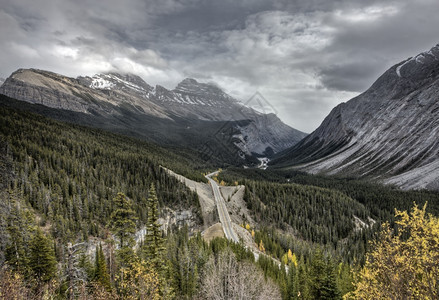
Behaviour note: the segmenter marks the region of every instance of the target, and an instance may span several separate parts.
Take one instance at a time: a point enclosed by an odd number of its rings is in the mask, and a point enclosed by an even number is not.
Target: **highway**
[[[205,176],[208,180],[212,188],[219,216],[223,229],[226,238],[235,242],[240,242],[235,232],[224,200],[219,189],[218,185],[211,177],[219,173],[216,171]]]
[[[216,171],[205,176],[209,181],[212,188],[219,216],[223,229],[225,235],[227,239],[231,240],[237,243],[239,242],[237,235],[234,230],[224,199],[221,194],[219,187],[216,181],[214,181],[211,177],[218,174],[220,171]],[[260,255],[266,256],[266,257],[270,258],[280,266],[280,262],[272,257],[265,254],[256,249],[249,248],[246,244],[244,247],[251,250],[253,252],[256,261],[259,259]],[[288,266],[285,266],[287,272],[288,274]]]

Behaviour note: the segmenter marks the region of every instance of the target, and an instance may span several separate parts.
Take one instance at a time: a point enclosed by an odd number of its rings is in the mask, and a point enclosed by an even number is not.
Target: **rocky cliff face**
[[[241,154],[248,155],[256,154],[263,155],[281,151],[295,144],[306,135],[286,125],[274,115],[261,114],[250,108],[243,105],[227,94],[214,84],[200,83],[193,79],[184,79],[173,91],[160,86],[152,87],[136,75],[111,73],[103,74],[98,74],[92,77],[79,77],[75,79],[46,71],[31,69],[20,69],[12,74],[0,88],[0,93],[12,98],[33,103],[40,104],[53,108],[76,112],[106,119],[99,124],[119,121],[118,133],[122,131],[120,128],[121,120],[125,120],[125,131],[135,132],[135,136],[142,135],[150,137],[151,132],[160,134],[160,141],[167,139],[168,143],[176,135],[175,143],[182,140],[186,135],[182,127],[177,134],[174,128],[185,126],[187,132],[200,129],[200,122],[219,122],[209,126],[209,135],[215,135],[216,131],[212,126],[219,126],[218,133],[224,128],[230,129],[230,137],[225,140],[235,146]],[[149,118],[148,130],[143,133],[139,126],[144,118]],[[152,122],[150,117],[159,118],[159,122]],[[105,129],[111,127],[106,124]],[[154,125],[158,128],[149,128]],[[130,123],[134,118],[135,122]]]
[[[13,73],[4,83],[0,88],[0,93],[12,98],[32,103],[41,104],[53,108],[67,110],[89,114],[112,115],[121,115],[114,107],[121,106],[129,106],[131,110],[136,111],[146,112],[152,115],[163,117],[167,116],[161,108],[146,101],[139,101],[138,97],[132,97],[131,90],[122,88],[115,84],[113,89],[96,89],[89,86],[87,79],[80,77],[77,79],[71,78],[47,71],[32,69],[20,69]]]
[[[235,136],[238,140],[234,143],[244,151],[254,153],[263,154],[266,156],[270,156],[294,145],[307,135],[299,131],[291,131],[289,126],[285,124],[274,114],[256,114],[249,120],[253,121],[243,126],[237,125],[240,133]],[[278,136],[285,137],[282,139],[274,139],[272,138]]]
[[[57,74],[48,72],[43,72],[36,70],[26,70],[20,69],[12,74],[5,82],[0,89],[1,93],[16,99],[23,100],[33,103],[38,103],[55,108],[87,113],[89,107],[95,107],[89,99],[87,100],[80,96],[80,92],[77,87],[77,83],[73,79],[61,76]]]
[[[317,130],[291,149],[282,157],[276,161],[281,165],[295,165],[311,173],[319,173],[352,175],[377,179],[409,189],[416,188],[439,189],[439,44],[430,50],[408,59],[394,66],[387,71],[364,93],[353,99],[334,108]]]
[[[191,78],[187,78],[178,84],[176,88],[172,90],[168,90],[160,86],[156,86],[156,94],[155,101],[162,106],[166,107],[174,113],[180,116],[189,117],[206,120],[224,121],[227,120],[238,120],[243,119],[244,115],[241,111],[247,109],[236,100],[216,86],[212,84],[200,83]]]
[[[272,153],[279,152],[295,144],[307,135],[284,124],[275,114],[262,114],[242,104],[213,84],[200,83],[193,79],[186,78],[175,89],[171,91],[159,86],[156,87],[156,93],[155,102],[163,107],[167,107],[177,115],[192,118],[207,120],[237,122],[235,129],[239,132],[234,134],[234,144],[239,147],[241,151],[249,155],[253,153],[265,155]]]

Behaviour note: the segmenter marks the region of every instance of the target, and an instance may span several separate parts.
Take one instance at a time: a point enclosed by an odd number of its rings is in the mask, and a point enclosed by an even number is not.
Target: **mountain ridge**
[[[109,122],[117,122],[119,127],[127,127],[121,131],[128,132],[135,131],[142,136],[140,128],[145,129],[144,137],[151,138],[151,131],[158,133],[160,137],[156,142],[166,141],[172,144],[172,138],[167,137],[169,130],[175,131],[170,136],[180,135],[175,140],[175,146],[186,137],[188,131],[192,137],[202,130],[201,123],[210,127],[203,137],[214,141],[215,147],[222,143],[229,150],[234,148],[235,155],[242,158],[278,152],[291,146],[305,136],[305,134],[288,126],[275,116],[268,116],[243,105],[215,85],[206,83],[199,83],[195,79],[187,78],[180,82],[175,89],[169,90],[160,86],[152,87],[137,75],[112,73],[98,74],[91,77],[82,77],[72,78],[44,70],[30,69],[19,69],[10,76],[0,88],[0,93],[15,99],[36,104],[41,104],[56,109],[71,111],[105,119]],[[130,125],[128,120],[135,118],[135,124]],[[160,121],[151,121],[158,117]],[[101,120],[99,124],[106,123]],[[167,131],[166,124],[170,126]],[[134,126],[139,128],[129,128]]]
[[[394,65],[378,78],[367,91],[352,99],[335,107],[316,130],[303,140],[285,152],[272,163],[278,166],[292,166],[311,173],[321,173],[333,175],[364,177],[396,185],[405,189],[424,188],[438,190],[439,184],[439,170],[439,113],[439,102],[437,98],[439,94],[439,44],[429,50]]]

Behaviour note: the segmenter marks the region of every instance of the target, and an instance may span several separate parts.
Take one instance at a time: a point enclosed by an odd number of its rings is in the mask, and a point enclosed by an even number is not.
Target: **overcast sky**
[[[282,120],[301,131],[312,132],[336,104],[348,100],[368,88],[378,76],[391,66],[409,57],[429,49],[439,42],[439,0],[399,0],[395,1],[353,0],[281,0],[277,1],[241,0],[100,0],[0,0],[0,77],[7,77],[18,68],[40,68],[70,76],[87,75],[108,71],[131,72],[139,75],[151,85],[159,84],[171,89],[184,78],[191,77],[203,82],[215,82],[229,93],[244,102],[258,90],[275,109]]]

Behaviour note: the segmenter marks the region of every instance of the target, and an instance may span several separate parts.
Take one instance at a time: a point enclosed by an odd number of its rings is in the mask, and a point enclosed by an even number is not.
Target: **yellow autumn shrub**
[[[357,276],[356,290],[348,297],[358,299],[439,299],[439,218],[426,213],[426,204],[421,210],[415,205],[410,214],[405,211],[396,211],[398,228],[397,232],[390,229],[389,224],[384,224],[378,240],[372,244],[372,251],[367,255],[365,265]]]

